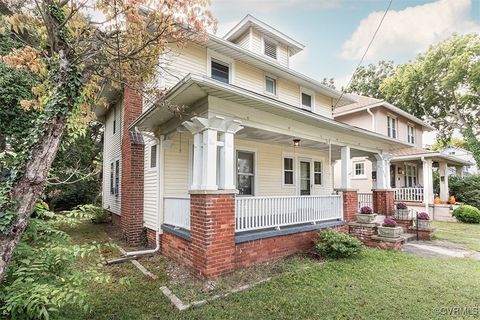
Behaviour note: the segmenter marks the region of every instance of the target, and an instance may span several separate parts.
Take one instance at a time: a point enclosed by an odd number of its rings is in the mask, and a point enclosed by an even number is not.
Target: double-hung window
[[[395,138],[397,138],[397,119],[393,117],[389,116],[387,116],[387,121],[388,137]]]
[[[157,166],[157,145],[155,144],[150,147],[150,168],[156,168]]]
[[[115,194],[115,183],[114,185],[115,178],[114,163],[113,161],[110,165],[110,193],[111,195]]]
[[[222,62],[218,60],[212,59],[211,62],[211,78],[228,84],[230,81],[229,82],[230,74],[230,68],[229,64]]]
[[[301,106],[303,109],[312,110],[312,108],[314,104],[314,92],[311,91],[307,89],[302,88],[301,91],[300,96],[300,102]]]
[[[408,142],[412,144],[416,143],[415,142],[415,127],[411,125],[409,125],[408,128]]]
[[[282,160],[284,160],[284,184],[287,185],[293,185],[294,183],[294,163],[293,158],[290,158],[286,157]]]
[[[317,185],[321,185],[322,183],[322,162],[318,161],[314,161],[314,184]]]
[[[405,179],[406,187],[415,187],[417,184],[417,167],[414,165],[405,164]]]
[[[255,176],[254,165],[255,158],[253,152],[241,151],[237,151],[237,186],[240,195],[254,195],[254,180]]]
[[[265,79],[265,88],[266,92],[270,94],[275,95],[277,94],[277,83],[276,79],[272,77],[266,76]]]

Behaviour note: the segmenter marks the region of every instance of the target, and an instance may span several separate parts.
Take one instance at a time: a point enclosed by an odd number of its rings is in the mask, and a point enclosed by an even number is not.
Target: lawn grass
[[[434,221],[433,224],[436,229],[435,234],[435,239],[442,240],[446,240],[464,245],[468,249],[478,251],[480,251],[480,224],[468,224],[456,222],[448,222]]]
[[[163,285],[175,287],[168,272],[169,262],[160,256],[140,260],[149,270],[158,276],[157,281],[142,275],[130,262],[104,268],[112,277],[112,282],[105,285],[91,285],[91,312],[86,315],[77,310],[70,310],[62,316],[69,319],[288,319],[426,319],[442,318],[432,310],[437,307],[464,306],[474,306],[480,302],[480,263],[467,259],[420,258],[398,252],[368,249],[355,259],[320,262],[303,258],[293,258],[277,269],[272,269],[275,274],[272,281],[261,284],[250,290],[234,294],[205,305],[179,313],[163,295],[158,288]],[[69,231],[77,234],[75,240],[80,242],[82,230],[98,242],[108,241],[107,237],[102,235],[102,228],[94,225],[95,231],[83,229]],[[265,271],[261,267],[242,271],[238,276],[237,281]],[[179,294],[187,294],[196,284],[185,287]]]

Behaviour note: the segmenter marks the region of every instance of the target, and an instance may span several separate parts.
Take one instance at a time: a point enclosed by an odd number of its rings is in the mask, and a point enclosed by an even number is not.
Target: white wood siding
[[[289,61],[288,48],[286,45],[280,44],[278,45],[277,58],[279,63],[283,65],[288,67],[289,65]]]
[[[239,139],[235,139],[235,146],[236,150],[252,151],[255,152],[255,196],[262,196],[289,195],[299,195],[297,177],[298,171],[298,158],[308,158],[314,161],[322,161],[322,185],[314,185],[312,191],[312,195],[327,195],[333,193],[332,184],[331,169],[328,163],[328,156],[325,152],[313,149],[301,148],[297,148],[294,153],[293,147],[277,144],[259,142]],[[294,166],[294,185],[283,185],[283,156],[295,157]]]
[[[252,43],[251,50],[256,53],[258,54],[262,54],[262,35],[257,30],[253,29],[252,30]]]
[[[104,131],[103,160],[103,178],[102,191],[103,195],[102,200],[103,208],[120,215],[121,213],[121,172],[122,168],[121,151],[121,140],[123,120],[122,103],[111,107],[111,109],[107,112]],[[116,196],[110,193],[110,185],[111,163],[117,160],[120,160],[119,194]],[[113,135],[113,126],[114,114],[116,117],[116,131]]]
[[[190,156],[192,147],[193,139],[191,134],[183,132],[184,133],[176,133],[171,139],[171,143],[167,141],[164,152],[165,154],[164,185],[164,192],[165,196],[187,196],[189,188],[189,179],[191,168]]]
[[[238,46],[248,49],[250,48],[250,43],[249,32],[247,29],[247,32],[246,32],[238,38],[235,42]]]
[[[260,69],[254,67],[243,62],[237,61],[235,65],[236,74],[235,79],[235,83],[236,85],[255,92],[263,94],[264,92],[264,86],[265,76],[264,72]]]
[[[145,147],[144,154],[144,226],[151,229],[156,230],[157,226],[157,218],[159,203],[159,177],[160,163],[159,150],[160,146],[157,144],[156,167],[152,168],[150,164],[151,154],[151,147],[157,143],[156,139],[154,139],[144,136]]]
[[[172,47],[170,52],[164,57],[166,65],[164,75],[164,81],[166,89],[173,87],[174,85],[188,74],[191,73],[202,75],[206,75],[207,71],[207,49],[198,45],[190,44],[184,48]]]

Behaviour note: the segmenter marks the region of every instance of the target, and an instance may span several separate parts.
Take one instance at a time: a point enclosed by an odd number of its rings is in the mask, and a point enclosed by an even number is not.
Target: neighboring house
[[[468,176],[478,174],[478,169],[473,153],[463,148],[454,146],[448,146],[438,151],[439,152],[462,159],[471,163],[471,165],[467,166],[465,166],[463,170],[463,174],[464,176]],[[451,167],[452,174],[456,174],[454,173]]]
[[[144,227],[150,243],[161,240],[161,252],[187,265],[202,277],[215,276],[239,267],[281,256],[309,246],[315,229],[329,227],[341,227],[345,221],[352,221],[357,210],[356,192],[352,190],[351,161],[360,157],[373,159],[377,171],[375,211],[389,215],[393,209],[393,195],[390,190],[388,154],[414,145],[406,141],[364,128],[357,127],[335,120],[332,110],[333,105],[345,106],[357,102],[355,97],[345,96],[290,68],[290,62],[305,46],[252,16],[248,15],[222,38],[212,35],[205,44],[192,43],[181,49],[172,46],[171,52],[162,57],[169,69],[156,80],[166,91],[165,100],[187,107],[180,117],[166,108],[152,106],[126,86],[123,92],[108,94],[112,105],[108,110],[100,107],[96,110],[97,117],[105,123],[103,195],[103,207],[112,213],[113,222],[119,224],[128,242],[138,245]],[[342,192],[338,195],[334,190],[333,167],[338,159],[342,168],[338,175]],[[419,140],[422,128],[429,126],[408,115],[415,125],[416,135]]]
[[[409,147],[395,150],[389,153],[388,160],[390,169],[388,173],[389,186],[395,190],[395,201],[410,202],[413,207],[418,204],[429,205],[434,204],[433,181],[432,169],[438,168],[440,175],[440,199],[444,202],[449,200],[448,177],[452,168],[456,174],[462,174],[464,167],[470,165],[470,160],[455,155],[442,152],[435,152],[422,148],[422,134],[435,129],[422,120],[383,100],[363,96],[351,95],[348,97],[358,102],[338,107],[334,111],[334,119],[339,121],[380,134],[407,143]],[[352,161],[352,168],[351,175],[353,188],[357,189],[362,193],[370,193],[372,188],[375,188],[375,176],[379,176],[372,164],[373,157],[354,157]],[[340,164],[335,164],[335,175],[340,175],[342,170]],[[336,177],[335,186],[341,185],[340,178]]]

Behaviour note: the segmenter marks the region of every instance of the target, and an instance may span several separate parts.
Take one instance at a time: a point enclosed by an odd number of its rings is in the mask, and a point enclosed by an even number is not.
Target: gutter
[[[370,107],[366,109],[367,113],[371,116],[372,120],[372,125],[371,123],[372,129],[372,131],[376,132],[376,127],[375,116],[373,112],[371,111]]]

